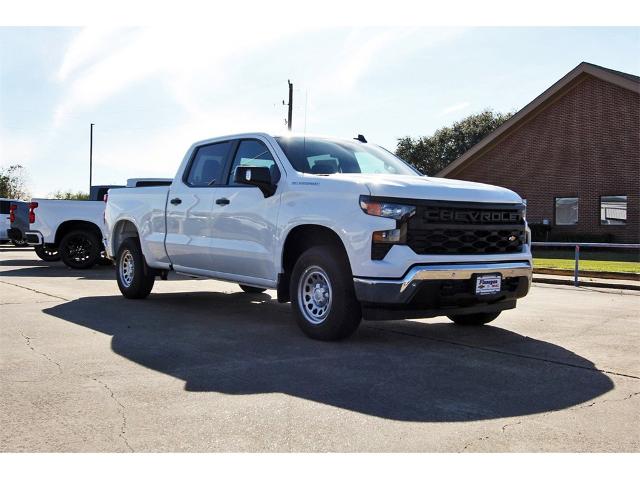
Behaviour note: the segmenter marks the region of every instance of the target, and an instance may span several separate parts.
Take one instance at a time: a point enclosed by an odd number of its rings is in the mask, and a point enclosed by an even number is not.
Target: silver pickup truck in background
[[[11,242],[14,246],[26,246],[26,243],[22,237],[17,235],[14,237],[11,232],[11,225],[12,219],[15,215],[16,209],[20,208],[26,219],[26,213],[28,209],[27,203],[21,200],[5,198],[0,198],[0,244],[3,244]]]

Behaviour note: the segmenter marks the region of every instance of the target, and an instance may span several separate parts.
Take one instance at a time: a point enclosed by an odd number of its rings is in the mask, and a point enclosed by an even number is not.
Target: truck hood
[[[509,189],[486,184],[457,180],[424,176],[365,174],[338,174],[329,176],[333,179],[365,184],[373,196],[389,197],[413,199],[428,199],[448,201],[481,202],[492,203],[522,203],[521,197]]]

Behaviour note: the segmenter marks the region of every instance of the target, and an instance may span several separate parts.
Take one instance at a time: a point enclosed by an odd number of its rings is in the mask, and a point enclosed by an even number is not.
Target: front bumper
[[[354,277],[355,295],[362,304],[364,319],[400,319],[412,317],[429,317],[452,314],[469,314],[479,312],[494,312],[515,307],[516,300],[526,295],[530,287],[532,275],[532,264],[527,261],[510,262],[415,265],[401,279],[369,278]],[[502,289],[495,294],[479,296],[475,294],[475,277],[483,274],[499,274],[502,279]]]

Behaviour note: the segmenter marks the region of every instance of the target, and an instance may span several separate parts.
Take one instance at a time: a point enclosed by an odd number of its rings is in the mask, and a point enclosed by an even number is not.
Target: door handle
[[[180,198],[174,198],[170,200],[170,203],[174,205],[178,205],[182,202]]]
[[[230,204],[230,200],[226,198],[220,198],[216,200],[216,204],[221,205],[226,205]]]

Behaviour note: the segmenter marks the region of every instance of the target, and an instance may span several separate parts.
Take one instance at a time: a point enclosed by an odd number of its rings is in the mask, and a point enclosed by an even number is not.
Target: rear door
[[[165,243],[167,253],[176,271],[191,272],[195,273],[199,271],[206,272],[214,270],[212,260],[211,251],[213,234],[212,211],[215,199],[221,196],[220,191],[230,153],[235,141],[225,141],[198,146],[194,151],[182,177],[174,181],[170,188],[167,201],[167,233]]]

